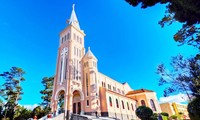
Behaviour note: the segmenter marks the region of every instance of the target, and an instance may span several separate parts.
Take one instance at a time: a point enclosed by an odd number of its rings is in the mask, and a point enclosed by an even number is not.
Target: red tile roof
[[[153,92],[155,91],[144,89],[141,89],[137,90],[130,91],[125,95],[130,95],[140,93],[149,92]]]

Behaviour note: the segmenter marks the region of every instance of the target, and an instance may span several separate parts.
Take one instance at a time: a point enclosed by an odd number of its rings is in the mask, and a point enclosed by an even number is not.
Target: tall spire
[[[68,24],[73,26],[79,29],[80,29],[80,27],[76,14],[74,8],[75,10],[75,4],[72,5],[72,10],[70,18],[67,22]]]

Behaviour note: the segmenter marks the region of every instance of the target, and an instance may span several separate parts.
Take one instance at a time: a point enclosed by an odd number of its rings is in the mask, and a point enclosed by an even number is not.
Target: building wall
[[[181,104],[173,102],[172,105],[175,112],[175,114],[180,114],[180,112],[187,116],[189,116],[189,114],[187,110],[187,105],[183,104]]]
[[[171,103],[164,103],[160,104],[160,105],[162,112],[165,112],[169,114],[169,116],[176,114],[175,113],[175,112]]]
[[[60,36],[58,54],[57,60],[56,73],[54,82],[53,93],[51,104],[52,110],[53,112],[57,110],[58,96],[61,90],[64,94],[64,110],[68,113],[72,113],[73,107],[73,103],[81,103],[81,113],[93,115],[97,112],[104,116],[115,117],[120,118],[118,119],[124,120],[135,119],[136,117],[135,113],[136,107],[141,105],[140,102],[136,103],[136,99],[138,101],[144,100],[147,106],[150,106],[149,100],[154,99],[157,110],[159,111],[159,106],[157,106],[157,100],[156,96],[154,92],[150,93],[138,94],[130,97],[125,95],[129,92],[133,90],[128,83],[121,83],[99,72],[98,73],[97,61],[96,57],[92,54],[90,50],[87,50],[90,52],[85,53],[84,40],[85,33],[78,27],[73,25],[74,24],[69,24],[62,32],[61,30]],[[112,105],[110,105],[110,97],[112,100]],[[76,18],[73,13],[71,18]],[[118,102],[118,106],[117,107],[116,98]],[[122,100],[124,104],[124,108],[123,109]],[[78,21],[74,21],[75,23],[78,24]]]
[[[135,100],[129,98],[117,93],[115,93],[109,90],[104,89],[106,88],[101,88],[101,94],[105,95],[103,96],[102,96],[100,100],[103,102],[101,102],[102,106],[101,108],[105,115],[107,114],[110,117],[119,118],[121,120],[127,120],[134,119],[136,118],[135,111],[136,109],[135,104],[136,104]],[[122,103],[123,100],[123,105]],[[124,103],[124,108],[123,106]],[[111,103],[110,101],[111,99]]]
[[[128,83],[123,84],[105,75],[99,72],[98,74],[99,78],[100,86],[106,88],[107,88],[107,89],[120,94],[124,95],[130,91],[133,90],[129,85]]]
[[[150,102],[150,100],[154,100],[153,101],[156,109],[157,110],[152,112],[159,113],[161,112],[161,109],[156,96],[155,92],[143,92],[141,93],[134,94],[130,95],[126,95],[129,97],[137,101],[136,104],[137,108],[138,106],[142,106],[141,100],[142,102],[142,99],[145,103],[145,105],[153,110],[152,106]]]
[[[185,116],[185,117],[189,118],[189,115],[187,109],[187,105],[177,103],[173,102],[174,103],[164,103],[160,104],[162,111],[162,112],[166,112],[170,115],[169,116],[177,114],[175,115],[179,115],[180,112],[184,114]]]

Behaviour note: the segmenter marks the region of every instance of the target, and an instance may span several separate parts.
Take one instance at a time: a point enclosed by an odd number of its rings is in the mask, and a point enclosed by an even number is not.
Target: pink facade
[[[98,71],[98,61],[90,49],[85,53],[84,40],[85,34],[83,30],[81,30],[77,17],[74,10],[74,5],[72,11],[69,21],[67,21],[68,25],[60,34],[60,45],[58,51],[56,71],[54,82],[52,101],[51,104],[52,112],[64,112],[68,116],[72,113],[76,114],[80,114],[95,115],[113,117],[125,120],[134,119],[136,118],[135,111],[136,107],[140,105],[139,100],[144,99],[149,107],[152,107],[149,102],[150,101],[149,96],[153,101],[155,105],[155,112],[160,112],[160,107],[157,101],[157,97],[153,91],[149,92],[145,91],[138,94],[129,92],[134,90],[126,83],[120,83],[103,74]]]

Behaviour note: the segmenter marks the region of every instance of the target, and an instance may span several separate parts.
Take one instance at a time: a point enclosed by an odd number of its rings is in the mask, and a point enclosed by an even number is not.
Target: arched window
[[[131,105],[133,112],[134,110],[133,104],[132,103]]]
[[[141,100],[141,104],[142,106],[146,106],[145,101],[143,100]]]
[[[150,103],[153,111],[156,111],[156,108],[153,100],[151,99],[150,98]]]
[[[116,107],[119,108],[118,100],[116,98]]]
[[[70,37],[70,33],[67,33],[67,41]]]
[[[127,101],[127,107],[129,111],[129,105]]]
[[[111,108],[112,106],[112,99],[113,98],[109,97],[109,101]]]
[[[124,106],[124,102],[122,101],[121,100],[122,104],[122,108],[125,109]]]
[[[65,42],[67,38],[65,34],[65,37],[64,42]]]

